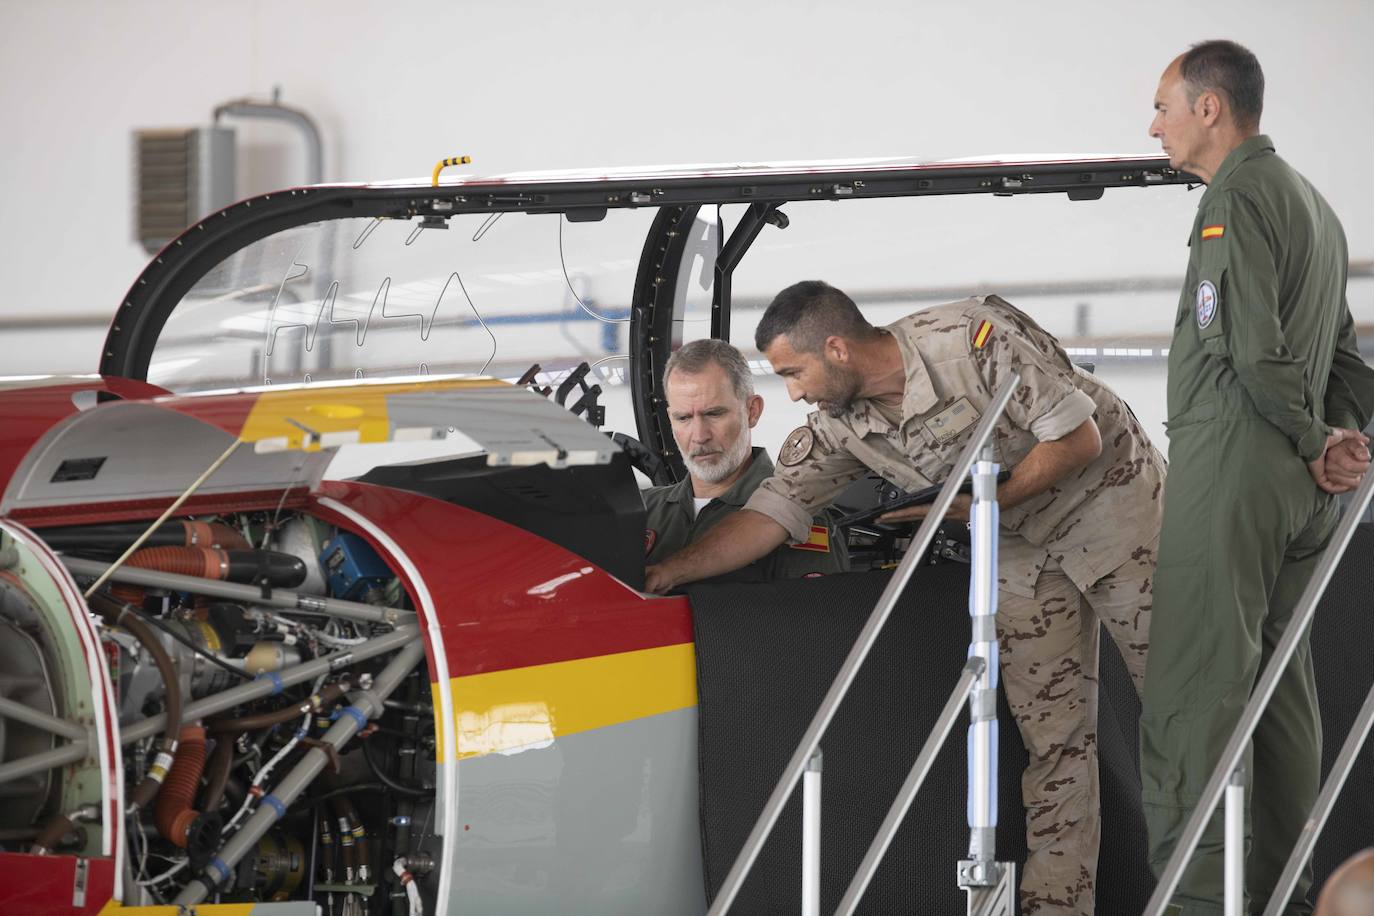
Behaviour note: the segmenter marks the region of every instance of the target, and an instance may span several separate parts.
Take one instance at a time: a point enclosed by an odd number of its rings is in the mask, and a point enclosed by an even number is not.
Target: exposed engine
[[[255,512],[161,525],[107,577],[110,566],[147,532],[146,522],[43,529],[38,532],[63,559],[83,590],[99,583],[88,604],[98,618],[123,732],[127,903],[314,901],[326,915],[433,913],[434,862],[441,851],[435,834],[435,724],[430,683],[413,608],[402,583],[364,538],[300,514]],[[57,716],[62,648],[47,645],[20,588],[0,593],[0,665],[6,673],[4,696]],[[15,851],[65,851],[82,845],[83,821],[99,819],[97,809],[65,811],[61,769],[55,768],[26,783],[26,798],[0,816],[0,843]],[[31,735],[14,732],[0,740],[7,761],[44,748]]]

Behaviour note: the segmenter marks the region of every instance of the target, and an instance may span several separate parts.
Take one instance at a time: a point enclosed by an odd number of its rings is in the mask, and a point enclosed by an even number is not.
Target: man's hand
[[[645,574],[645,591],[655,594],[665,594],[677,584],[671,574],[671,568],[665,570],[665,564],[657,564],[646,567]]]
[[[907,507],[877,516],[874,521],[887,524],[922,520],[928,516],[933,506],[927,504]],[[957,494],[945,516],[945,520],[956,521],[969,521],[973,497],[967,494]]]
[[[1358,486],[1370,464],[1369,438],[1359,431],[1343,428],[1334,428],[1326,441],[1323,455],[1308,464],[1309,472],[1317,486],[1327,493],[1338,494],[1351,491]]]
[[[746,508],[733,513],[711,529],[700,539],[658,564],[646,567],[645,591],[661,595],[680,585],[723,574],[743,567],[766,555],[788,539],[788,531],[770,517]]]

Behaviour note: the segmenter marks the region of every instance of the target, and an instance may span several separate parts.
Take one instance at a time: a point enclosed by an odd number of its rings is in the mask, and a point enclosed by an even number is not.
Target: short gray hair
[[[1218,91],[1225,95],[1231,106],[1236,126],[1244,130],[1257,130],[1262,112],[1265,83],[1262,70],[1256,56],[1242,45],[1228,40],[1212,40],[1194,44],[1180,59],[1180,73],[1185,83],[1189,105],[1194,104],[1203,91]]]
[[[727,341],[713,338],[706,338],[692,341],[684,345],[672,354],[665,365],[663,380],[665,387],[672,372],[679,371],[688,374],[698,374],[712,364],[720,366],[725,372],[738,399],[743,402],[754,394],[753,373],[741,352]]]

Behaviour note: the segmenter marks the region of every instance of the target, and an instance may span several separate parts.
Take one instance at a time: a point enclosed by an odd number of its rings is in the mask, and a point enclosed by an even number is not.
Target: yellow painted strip
[[[357,442],[383,442],[389,439],[391,426],[386,407],[388,396],[459,389],[505,386],[503,381],[479,378],[391,384],[288,389],[261,391],[244,424],[240,439],[251,442],[273,439],[284,440],[284,447],[294,450],[319,451],[325,435],[357,432]],[[307,430],[318,436],[307,436]]]
[[[451,682],[457,726],[458,755],[460,759],[545,745],[565,736],[693,706],[697,703],[694,644],[683,644],[455,678]]]
[[[250,916],[254,907],[253,903],[198,904],[181,907],[174,905],[126,906],[113,899],[105,904],[99,912],[99,916],[108,916],[112,914],[119,916]]]
[[[446,745],[445,736],[446,721],[440,712],[442,708],[441,691],[445,685],[434,681],[431,685],[431,701],[434,712],[435,730],[435,759],[437,764],[442,764],[446,758],[445,749]],[[450,679],[450,690],[452,683],[457,679]],[[440,650],[436,646],[436,651]]]

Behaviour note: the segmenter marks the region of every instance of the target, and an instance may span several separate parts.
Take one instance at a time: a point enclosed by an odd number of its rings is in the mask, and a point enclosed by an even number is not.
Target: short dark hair
[[[1246,48],[1235,42],[1227,40],[1212,40],[1194,44],[1180,59],[1180,72],[1185,84],[1190,106],[1205,91],[1218,91],[1225,95],[1231,106],[1237,126],[1243,129],[1258,129],[1263,106],[1264,76],[1256,56]]]
[[[778,293],[767,308],[756,329],[754,342],[761,353],[778,337],[785,335],[793,349],[799,353],[819,353],[828,337],[836,335],[855,340],[867,340],[877,333],[874,327],[865,319],[852,299],[842,291],[822,281],[797,282]]]
[[[678,371],[688,374],[698,374],[712,364],[718,365],[725,371],[736,397],[743,403],[754,394],[752,371],[740,351],[726,341],[713,338],[704,338],[689,342],[673,353],[665,364],[663,379],[665,387],[672,372]]]

